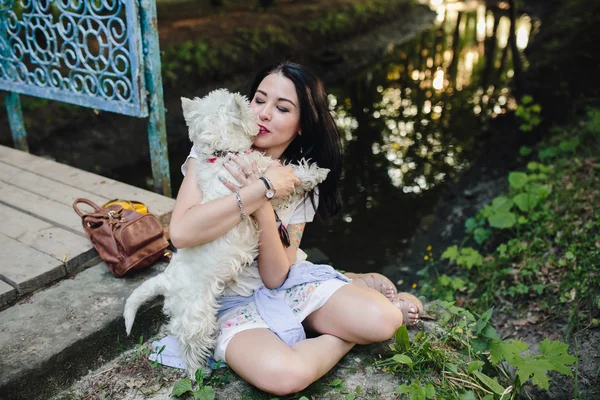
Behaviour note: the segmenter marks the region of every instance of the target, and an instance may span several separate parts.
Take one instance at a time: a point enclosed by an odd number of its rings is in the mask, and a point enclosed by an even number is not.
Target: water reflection
[[[511,24],[507,11],[500,7],[490,8],[479,2],[460,2],[448,3],[437,0],[427,2],[437,13],[435,27],[422,33],[411,42],[398,48],[385,60],[361,74],[330,88],[329,104],[344,139],[345,162],[342,197],[346,200],[344,217],[331,226],[313,224],[307,230],[304,242],[305,247],[318,247],[330,257],[336,267],[351,271],[376,270],[391,262],[414,232],[422,217],[430,212],[440,194],[440,185],[465,168],[474,155],[482,126],[487,119],[516,108],[508,84],[514,72],[509,43]],[[521,15],[515,25],[517,47],[521,50],[527,46],[532,23],[528,16]]]

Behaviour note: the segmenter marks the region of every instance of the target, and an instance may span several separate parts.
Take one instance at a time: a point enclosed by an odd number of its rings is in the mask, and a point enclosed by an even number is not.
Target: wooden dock
[[[48,285],[53,282],[99,262],[97,255],[83,231],[80,218],[71,207],[75,199],[81,197],[90,199],[101,206],[114,198],[141,201],[147,205],[151,213],[157,216],[165,228],[167,228],[175,200],[164,196],[47,159],[0,145],[0,310],[15,302],[19,297]]]

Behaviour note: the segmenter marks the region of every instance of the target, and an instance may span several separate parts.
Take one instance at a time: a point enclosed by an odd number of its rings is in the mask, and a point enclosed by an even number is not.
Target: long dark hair
[[[256,76],[252,84],[249,98],[253,99],[256,90],[266,76],[276,73],[284,76],[292,81],[296,90],[300,105],[300,127],[302,134],[296,136],[281,156],[288,162],[296,163],[303,158],[310,159],[320,167],[331,169],[326,180],[319,185],[319,199],[317,212],[321,218],[326,219],[335,215],[341,210],[341,198],[338,185],[341,173],[341,160],[342,156],[339,132],[329,110],[327,94],[323,82],[311,71],[302,65],[290,62],[285,62],[265,67]],[[310,192],[311,201],[314,207],[314,192]]]

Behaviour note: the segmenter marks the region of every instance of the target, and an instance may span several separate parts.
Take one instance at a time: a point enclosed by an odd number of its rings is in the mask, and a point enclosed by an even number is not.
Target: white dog
[[[171,334],[177,338],[181,346],[181,356],[185,361],[192,377],[197,368],[204,367],[214,345],[217,328],[216,314],[219,309],[217,299],[227,284],[239,276],[243,268],[253,262],[258,254],[259,232],[253,218],[246,218],[224,235],[213,241],[196,247],[180,249],[174,256],[164,273],[146,281],[136,289],[127,300],[124,313],[127,334],[130,334],[137,309],[146,301],[159,295],[165,296],[163,311],[170,317],[168,328]],[[274,160],[256,151],[249,152],[253,139],[258,133],[258,125],[247,99],[243,96],[221,89],[212,92],[203,98],[191,100],[182,97],[183,114],[189,129],[189,135],[198,154],[196,174],[203,197],[203,203],[232,194],[219,179],[218,174],[232,181],[237,182],[222,166],[228,159],[228,153],[236,153],[250,165],[255,161],[261,175]],[[295,193],[273,204],[276,211],[286,208],[325,179],[329,170],[320,168],[303,160],[298,166],[293,165],[295,174],[302,181]]]

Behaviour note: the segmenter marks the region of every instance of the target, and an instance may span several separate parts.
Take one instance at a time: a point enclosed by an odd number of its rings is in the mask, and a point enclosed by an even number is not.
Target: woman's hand
[[[274,198],[284,197],[294,192],[294,187],[300,185],[300,181],[294,174],[293,169],[290,165],[282,166],[278,161],[274,161],[267,169],[264,174],[276,192]],[[237,156],[232,156],[231,161],[224,164],[225,168],[239,184],[239,186],[225,179],[221,179],[224,185],[229,188],[232,192],[236,190],[248,186],[260,178],[260,174],[257,165],[253,161],[252,166]],[[238,167],[237,169],[232,163],[235,163]]]
[[[264,174],[275,190],[275,198],[285,197],[293,193],[295,187],[300,185],[300,180],[295,175],[291,165],[283,166],[277,161],[274,161],[267,169]]]
[[[251,165],[246,162],[236,155],[235,155],[230,158],[232,159],[223,164],[224,167],[240,185],[238,186],[224,178],[220,177],[222,183],[233,192],[238,189],[240,189],[248,186],[259,179],[260,174],[256,162],[253,161]],[[237,168],[233,165],[233,164],[237,164]]]

